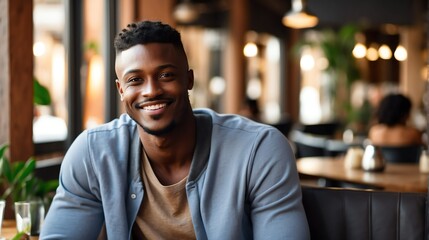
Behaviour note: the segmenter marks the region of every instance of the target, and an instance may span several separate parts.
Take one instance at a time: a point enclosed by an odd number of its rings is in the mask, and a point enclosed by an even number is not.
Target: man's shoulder
[[[123,130],[134,130],[136,127],[136,123],[126,114],[122,114],[117,118],[111,121],[92,128],[88,129],[88,134],[111,133]]]
[[[107,123],[86,130],[83,134],[87,138],[88,144],[93,145],[103,145],[111,143],[115,143],[117,144],[121,143],[125,144],[130,143],[135,136],[137,131],[136,122],[130,118],[127,114],[124,114],[119,117]]]
[[[213,129],[217,127],[228,130],[234,130],[250,132],[256,133],[261,132],[273,130],[275,131],[275,128],[266,124],[261,123],[257,122],[236,114],[231,114],[219,113],[213,110],[205,108],[200,108],[198,109],[194,109],[194,114],[197,116],[205,116],[211,118],[212,126]]]
[[[128,153],[128,148],[137,148],[139,143],[138,138],[138,134],[136,128],[136,123],[128,116],[124,114],[112,121],[84,131],[75,139],[68,152],[75,154],[87,153],[91,153],[91,155],[96,156],[106,155],[113,156],[122,153],[120,152]],[[126,157],[117,158],[119,159],[126,158]]]

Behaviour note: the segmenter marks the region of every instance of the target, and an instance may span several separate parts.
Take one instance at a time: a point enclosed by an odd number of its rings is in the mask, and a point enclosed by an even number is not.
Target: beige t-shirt
[[[145,193],[133,230],[133,235],[138,239],[196,239],[190,214],[186,193],[185,186],[188,177],[186,177],[176,184],[165,186],[160,183],[153,171],[146,154],[143,154],[142,178],[145,189]]]

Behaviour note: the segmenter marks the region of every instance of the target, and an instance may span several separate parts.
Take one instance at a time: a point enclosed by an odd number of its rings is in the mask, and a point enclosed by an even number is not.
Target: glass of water
[[[3,218],[5,208],[5,204],[6,205],[4,200],[0,200],[0,240],[3,239],[5,239],[1,237],[1,230]]]
[[[15,210],[16,224],[17,230],[18,232],[22,232],[29,236],[31,232],[31,213],[30,202],[21,201],[19,202],[15,202]]]

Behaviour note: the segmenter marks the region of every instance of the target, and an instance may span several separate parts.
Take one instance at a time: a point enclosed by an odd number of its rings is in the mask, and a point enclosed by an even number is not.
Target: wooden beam
[[[225,112],[230,113],[238,113],[245,98],[245,57],[243,54],[243,49],[245,42],[245,36],[248,29],[248,1],[244,0],[233,0],[230,4],[230,8],[229,25],[227,43],[223,68],[225,72],[224,74],[226,83],[226,89],[224,105],[225,107]]]
[[[299,64],[299,60],[294,57],[291,53],[293,47],[300,38],[301,34],[300,30],[290,29],[288,36],[286,40],[286,49],[283,53],[286,57],[286,63],[285,67],[287,70],[285,80],[285,87],[282,92],[286,95],[286,101],[285,103],[286,107],[286,111],[294,122],[299,122],[299,111],[300,101],[299,97],[301,86],[300,69]]]
[[[33,8],[32,1],[22,0],[0,0],[0,40],[3,44],[0,44],[0,99],[2,102],[3,110],[0,119],[1,132],[0,137],[0,144],[5,143],[9,144],[9,156],[12,161],[21,160],[25,160],[34,154],[34,147],[32,139],[33,105],[33,56],[32,52],[33,38],[33,22],[32,18]]]
[[[139,10],[138,17],[138,21],[144,20],[161,21],[165,23],[172,25],[170,26],[175,26],[175,22],[171,15],[174,5],[175,1],[173,0],[139,0],[138,3]]]

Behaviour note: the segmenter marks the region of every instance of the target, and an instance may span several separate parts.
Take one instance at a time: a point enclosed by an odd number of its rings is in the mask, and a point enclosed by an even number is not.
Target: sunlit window
[[[104,61],[105,57],[103,36],[106,23],[104,19],[105,12],[103,12],[105,1],[100,0],[84,0],[84,18],[83,35],[84,47],[83,62],[85,71],[83,73],[84,90],[83,105],[83,127],[87,129],[97,126],[106,122],[105,118],[106,86],[105,65]],[[114,81],[109,84],[114,84]]]
[[[34,89],[35,98],[43,100],[35,101],[35,106],[33,126],[33,141],[36,143],[63,141],[67,138],[67,124],[68,120],[67,109],[67,99],[65,65],[64,30],[65,26],[65,13],[64,2],[61,0],[52,0],[48,1],[40,0],[35,0],[33,12],[34,32],[34,42],[33,46],[34,62],[34,80],[39,84]]]
[[[261,120],[268,123],[274,123],[279,122],[282,114],[281,109],[280,74],[281,70],[280,65],[280,41],[275,36],[265,33],[259,33],[251,31],[246,34],[246,40],[247,44],[244,47],[244,54],[246,57],[247,66],[246,73],[246,97],[257,101],[261,114]],[[253,45],[255,49],[254,54],[246,54],[247,50],[252,48],[248,47]]]
[[[325,121],[328,121],[333,118],[332,103],[333,99],[330,93],[330,89],[332,84],[331,76],[325,71],[329,66],[329,62],[319,47],[313,47],[307,46],[302,49],[300,59],[300,65],[302,81],[302,87],[300,93],[300,107],[299,118],[301,123],[308,124],[313,124]]]

